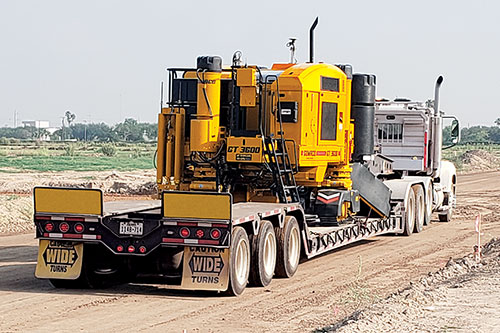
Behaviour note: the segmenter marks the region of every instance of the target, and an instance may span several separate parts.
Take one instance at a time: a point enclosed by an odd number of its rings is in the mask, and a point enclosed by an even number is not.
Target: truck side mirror
[[[457,119],[455,119],[452,121],[451,128],[451,138],[453,143],[455,143],[458,141],[459,135],[459,123]]]

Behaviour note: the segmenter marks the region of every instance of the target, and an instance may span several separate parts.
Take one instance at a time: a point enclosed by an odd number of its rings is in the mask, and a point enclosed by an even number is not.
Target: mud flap
[[[200,247],[185,247],[184,251],[183,270],[182,283],[181,285],[182,289],[201,290],[211,290],[224,291],[228,289],[229,275],[229,249],[224,249]]]
[[[35,272],[35,277],[40,278],[60,279],[75,280],[80,276],[83,259],[83,244],[73,242],[46,240],[40,240],[37,264]]]

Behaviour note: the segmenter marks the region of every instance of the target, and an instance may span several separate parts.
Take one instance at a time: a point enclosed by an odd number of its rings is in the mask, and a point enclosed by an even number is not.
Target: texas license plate
[[[135,235],[142,235],[143,233],[143,223],[131,222],[120,222],[120,226],[119,231],[120,234]]]

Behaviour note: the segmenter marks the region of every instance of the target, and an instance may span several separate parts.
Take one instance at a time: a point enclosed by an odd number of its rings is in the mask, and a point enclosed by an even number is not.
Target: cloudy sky
[[[159,109],[160,82],[166,79],[165,67],[194,66],[198,55],[221,55],[227,64],[235,50],[241,50],[248,63],[270,66],[274,62],[286,62],[290,56],[285,45],[289,37],[297,37],[297,57],[299,61],[307,61],[309,27],[317,15],[320,19],[316,32],[316,60],[333,63],[351,63],[355,71],[377,74],[378,95],[392,98],[397,96],[423,100],[432,97],[434,81],[439,74],[445,77],[441,97],[443,110],[460,118],[463,126],[478,124],[491,125],[500,114],[500,3],[495,1],[398,1],[394,0],[312,1],[166,1],[146,0],[142,1],[0,0],[0,126],[13,126],[16,111],[19,122],[28,119],[49,120],[53,126],[60,125],[60,118],[67,109],[78,115],[76,121],[117,123],[127,117],[153,122]]]

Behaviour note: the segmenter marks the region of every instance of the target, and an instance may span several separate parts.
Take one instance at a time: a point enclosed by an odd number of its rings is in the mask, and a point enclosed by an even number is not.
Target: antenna
[[[296,63],[297,61],[295,58],[295,50],[296,52],[295,41],[298,39],[294,37],[290,37],[289,40],[289,42],[285,45],[290,48],[289,49],[291,53],[290,58],[290,63]]]
[[[165,82],[161,81],[161,90],[160,105],[160,114],[162,111],[163,105],[164,89],[164,83]]]
[[[316,27],[318,23],[319,18],[317,16],[311,27],[309,33],[309,46],[310,50],[309,55],[309,62],[312,63],[314,62],[314,30]]]

